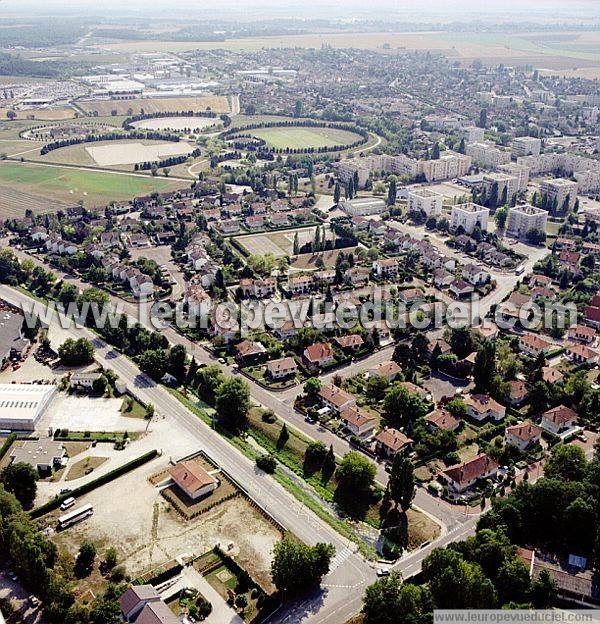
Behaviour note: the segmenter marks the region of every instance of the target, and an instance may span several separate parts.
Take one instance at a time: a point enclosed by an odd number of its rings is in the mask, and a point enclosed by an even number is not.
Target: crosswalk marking
[[[334,571],[345,561],[354,553],[350,548],[346,547],[335,555],[331,561],[329,571],[330,573]]]

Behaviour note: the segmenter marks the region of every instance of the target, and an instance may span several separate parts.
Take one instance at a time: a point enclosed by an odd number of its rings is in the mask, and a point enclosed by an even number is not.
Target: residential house
[[[570,429],[574,426],[578,416],[577,412],[561,404],[557,407],[551,409],[543,413],[541,419],[540,426],[547,431],[556,435],[558,435]]]
[[[196,500],[211,493],[219,486],[219,480],[209,473],[196,461],[190,460],[177,463],[170,467],[168,471],[174,483],[183,490],[186,495],[193,500]]]
[[[481,286],[485,284],[489,281],[490,277],[489,273],[479,266],[474,264],[469,264],[464,266],[461,273],[463,279],[472,285],[476,287]]]
[[[454,297],[458,299],[466,297],[474,292],[474,287],[462,279],[454,279],[449,286],[449,291]]]
[[[596,339],[596,330],[591,327],[583,325],[576,325],[569,328],[568,333],[568,339],[572,341],[578,342],[589,345],[593,343]]]
[[[235,345],[236,359],[241,365],[245,366],[256,363],[258,361],[266,355],[267,351],[262,343],[245,340]]]
[[[75,372],[71,374],[69,381],[70,388],[78,390],[92,390],[94,382],[98,380],[102,376],[102,372]]]
[[[118,600],[122,615],[125,622],[132,623],[141,612],[146,605],[161,602],[161,597],[153,585],[132,585],[124,594],[120,596]]]
[[[487,455],[483,453],[472,459],[450,467],[440,473],[441,479],[445,481],[454,495],[459,495],[464,493],[475,485],[480,481],[489,478],[493,478],[497,473],[499,466],[497,462]]]
[[[433,274],[433,283],[437,288],[442,289],[449,287],[455,280],[455,276],[444,268],[436,268]]]
[[[363,338],[358,334],[348,334],[343,336],[337,337],[333,340],[345,351],[355,352],[359,350],[363,346],[364,342]]]
[[[549,366],[543,366],[542,369],[542,378],[544,382],[551,384],[562,383],[564,380],[564,376],[562,372],[556,368]]]
[[[207,316],[210,312],[212,303],[209,295],[203,287],[199,284],[190,283],[187,287],[184,296],[184,301],[188,307],[188,317],[198,319]]]
[[[304,276],[290,277],[286,286],[286,290],[290,295],[294,296],[301,295],[309,293],[313,285],[313,276]]]
[[[508,426],[505,431],[505,443],[515,446],[523,451],[539,443],[541,438],[542,429],[529,421],[525,421],[511,426]]]
[[[599,363],[600,356],[597,352],[585,345],[580,344],[567,347],[566,355],[574,364],[579,365],[593,366]]]
[[[343,411],[348,408],[356,405],[356,400],[354,396],[336,386],[326,385],[319,390],[319,398],[323,406],[328,408],[338,415]]]
[[[334,352],[331,343],[315,343],[306,348],[303,353],[302,358],[304,365],[308,368],[313,370],[317,368],[321,368],[330,365],[335,361]]]
[[[389,279],[395,277],[398,273],[398,260],[394,258],[376,259],[372,264],[372,268],[373,272],[378,278],[383,279]]]
[[[352,435],[357,437],[364,441],[372,437],[375,431],[376,418],[364,410],[355,405],[351,405],[340,411],[339,415],[340,419],[344,426]]]
[[[519,406],[524,403],[527,397],[528,391],[525,382],[518,380],[513,380],[508,382],[509,388],[509,395],[508,402],[513,406]]]
[[[273,379],[282,379],[296,375],[298,367],[295,360],[291,357],[285,357],[267,362],[267,374]]]
[[[526,354],[537,359],[541,353],[545,354],[549,352],[552,347],[552,343],[536,334],[524,334],[519,337],[519,349]]]
[[[426,427],[432,432],[439,429],[441,430],[456,431],[460,426],[461,422],[459,418],[457,418],[450,412],[444,408],[440,407],[433,410],[425,416]]]
[[[388,459],[393,458],[400,450],[410,448],[413,442],[413,440],[409,438],[401,432],[394,428],[387,428],[387,427],[380,431],[375,438],[375,449],[378,455]]]
[[[389,360],[381,363],[375,366],[367,371],[367,377],[382,376],[386,378],[389,384],[390,383],[395,380],[397,376],[401,373],[401,368],[396,362]]]
[[[497,422],[503,419],[506,413],[506,408],[500,404],[488,395],[482,394],[472,394],[465,397],[464,401],[467,408],[467,414],[472,418],[480,422],[487,419],[493,420]]]

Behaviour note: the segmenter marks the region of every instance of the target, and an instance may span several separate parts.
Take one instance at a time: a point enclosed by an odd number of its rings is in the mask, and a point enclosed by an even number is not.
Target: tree
[[[256,462],[257,467],[267,473],[272,474],[275,472],[277,466],[277,462],[273,455],[265,454],[257,457]]]
[[[98,378],[93,381],[92,386],[92,390],[95,395],[99,396],[103,396],[106,392],[108,385],[107,379],[104,375],[100,375]]]
[[[389,385],[388,381],[386,376],[380,375],[373,375],[368,378],[366,386],[366,392],[367,396],[378,401],[383,398],[387,389]]]
[[[521,604],[527,602],[531,583],[528,569],[520,559],[513,558],[505,561],[498,571],[496,582],[495,584],[499,594],[500,603],[504,604],[510,601]]]
[[[586,473],[588,463],[582,448],[574,445],[559,445],[554,447],[550,457],[544,468],[544,473],[547,478],[553,478],[568,481],[582,481]]]
[[[558,587],[556,582],[547,570],[543,569],[536,580],[532,583],[531,590],[531,601],[535,609],[547,609],[554,605],[556,601],[558,593]]]
[[[339,182],[335,183],[333,199],[334,197],[334,204],[337,205],[339,204],[341,195],[341,190]]]
[[[405,513],[410,507],[415,494],[415,481],[413,465],[405,450],[398,451],[393,460],[387,490],[390,500],[397,504]]]
[[[321,388],[321,382],[319,378],[315,377],[310,377],[305,383],[303,389],[305,394],[312,399],[316,398],[316,397],[319,392]]]
[[[0,479],[6,491],[12,493],[25,508],[29,508],[35,499],[37,491],[37,481],[39,477],[37,472],[34,467],[29,464],[18,462],[20,463],[13,463],[4,468],[0,474]]]
[[[79,366],[89,364],[93,362],[95,353],[93,345],[87,338],[80,338],[76,340],[72,338],[68,338],[58,349],[58,353],[62,362],[66,366]]]
[[[388,206],[392,206],[396,203],[397,189],[396,180],[395,176],[390,176],[388,191],[387,204]]]
[[[336,469],[336,463],[334,451],[331,444],[330,447],[325,458],[321,469],[322,479],[324,483],[327,483],[334,473]]]
[[[336,550],[331,544],[318,543],[312,547],[299,542],[295,542],[286,537],[275,545],[273,558],[271,566],[271,573],[274,584],[278,591],[287,596],[301,595],[320,584],[322,578],[328,573],[331,560]]]
[[[431,159],[434,160],[438,160],[440,157],[440,146],[438,142],[436,141],[432,149],[431,155]]]
[[[508,215],[508,211],[505,207],[501,207],[496,210],[494,216],[496,223],[498,229],[504,229]]]
[[[12,110],[8,110],[6,114],[7,118],[11,121],[13,121],[17,116],[16,112]]]
[[[248,604],[248,602],[247,598],[245,594],[240,594],[236,595],[234,603],[236,607],[242,611],[244,611]]]
[[[323,464],[327,455],[327,448],[323,442],[319,441],[311,441],[308,445],[305,452],[304,461],[305,465],[311,468],[317,469],[322,467]]]
[[[397,382],[393,384],[386,394],[383,403],[383,412],[387,423],[391,426],[399,428],[423,416],[427,413],[427,405],[418,394],[409,392],[404,386]]]
[[[239,378],[228,378],[218,388],[216,394],[216,409],[224,426],[232,432],[238,432],[246,428],[247,424],[247,416],[250,406],[250,394],[248,384]]]
[[[187,354],[185,346],[180,344],[176,344],[170,349],[168,357],[168,372],[174,376],[181,384],[186,377],[186,366]]]
[[[429,615],[433,610],[434,606],[427,588],[409,584],[403,584],[401,576],[394,571],[389,577],[382,578],[366,589],[362,611],[365,617],[364,624],[396,624],[403,622],[414,624],[426,624],[429,620]]]
[[[91,542],[86,540],[81,544],[75,564],[75,572],[77,576],[81,578],[90,574],[93,566],[96,555],[96,546]]]
[[[479,119],[477,125],[480,128],[484,128],[485,130],[487,123],[487,111],[484,107],[482,110],[481,108]]]
[[[298,232],[296,232],[294,236],[293,247],[293,255],[295,256],[299,255],[300,251],[299,239]]]
[[[546,238],[546,233],[542,230],[538,228],[534,228],[527,231],[525,235],[527,241],[534,245],[539,245],[545,242]]]
[[[163,349],[150,349],[143,352],[138,359],[138,363],[140,370],[156,381],[160,381],[164,376],[167,371],[168,363],[168,353]]]
[[[367,494],[373,486],[376,472],[376,465],[359,452],[351,451],[345,455],[336,473],[341,488],[347,493],[351,493],[355,496]]]
[[[117,550],[113,547],[109,547],[105,554],[105,560],[106,566],[110,571],[116,566],[117,562]]]
[[[476,391],[481,392],[488,392],[496,374],[495,351],[495,344],[490,341],[485,341],[478,351],[475,360],[473,368],[473,375]]]
[[[287,427],[285,423],[284,423],[280,431],[280,434],[276,445],[278,450],[280,450],[284,448],[290,436]]]

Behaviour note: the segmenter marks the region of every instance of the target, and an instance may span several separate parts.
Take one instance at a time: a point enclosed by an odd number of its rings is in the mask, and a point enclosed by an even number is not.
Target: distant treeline
[[[133,124],[140,121],[159,118],[180,117],[192,117],[216,119],[218,117],[223,123],[224,127],[228,127],[231,123],[231,119],[228,115],[224,114],[219,115],[213,111],[209,110],[203,111],[195,111],[190,110],[186,111],[167,112],[163,111],[149,113],[142,113],[128,117],[123,121],[122,126],[125,130],[129,130],[134,129]]]
[[[0,75],[19,76],[26,76],[40,78],[53,78],[69,76],[74,74],[83,72],[88,66],[80,63],[76,64],[65,61],[36,61],[25,59],[19,56],[4,53],[0,52]],[[2,30],[0,29],[0,43],[3,37]]]
[[[179,142],[179,136],[174,134],[154,131],[133,131],[126,134],[119,132],[113,132],[105,134],[91,134],[84,137],[75,137],[57,141],[46,144],[39,152],[43,155],[60,148],[79,144],[104,141],[109,141],[135,139],[148,140],[161,140],[173,142]]]
[[[173,156],[159,161],[148,161],[134,165],[134,170],[137,171],[151,170],[155,166],[158,168],[170,167],[182,164],[188,160],[188,158],[198,158],[201,154],[201,149],[197,148],[188,155]]]
[[[347,150],[364,144],[369,138],[368,131],[358,126],[338,123],[325,123],[313,120],[292,120],[279,122],[266,122],[251,124],[242,128],[232,128],[220,134],[220,138],[227,140],[234,140],[234,145],[240,149],[243,145],[249,151],[258,151],[262,153],[285,154],[318,153],[323,153]],[[351,143],[320,147],[290,148],[277,148],[268,146],[264,140],[254,136],[250,131],[256,129],[275,128],[280,127],[309,127],[342,130],[360,135],[362,138]],[[252,143],[240,142],[235,142],[235,139],[253,139]]]

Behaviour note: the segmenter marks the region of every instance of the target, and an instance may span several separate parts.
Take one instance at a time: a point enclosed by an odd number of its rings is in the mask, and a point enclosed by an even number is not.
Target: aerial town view
[[[304,0],[103,0],[0,0],[0,624],[397,624],[600,623],[600,6],[598,0]]]

